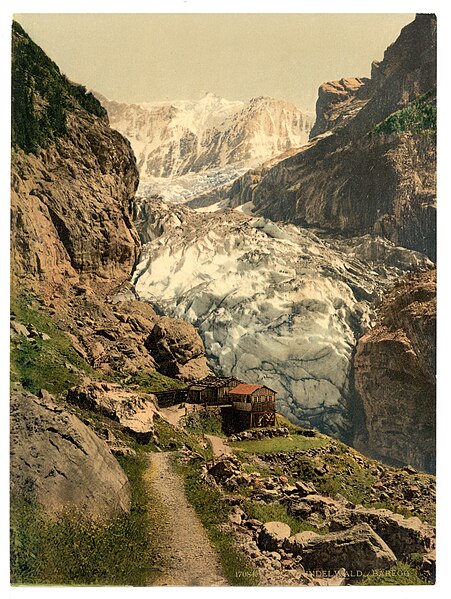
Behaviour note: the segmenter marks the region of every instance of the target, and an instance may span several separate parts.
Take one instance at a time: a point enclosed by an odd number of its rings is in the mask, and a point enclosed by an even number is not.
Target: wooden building
[[[211,375],[190,385],[187,392],[188,396],[187,400],[189,403],[204,404],[205,406],[230,404],[229,391],[241,383],[241,381],[234,377],[227,377],[221,378]]]
[[[237,428],[247,428],[269,426],[275,425],[276,417],[276,411],[275,400],[276,392],[268,387],[262,385],[241,383],[228,392],[228,397],[235,415],[235,419],[237,423]]]

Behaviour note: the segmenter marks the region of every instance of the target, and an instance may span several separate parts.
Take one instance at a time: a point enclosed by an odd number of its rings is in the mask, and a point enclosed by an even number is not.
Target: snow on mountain
[[[144,247],[133,279],[140,297],[153,303],[166,313],[191,321],[202,335],[208,355],[218,373],[236,376],[248,382],[266,384],[277,391],[279,410],[294,421],[346,439],[350,431],[354,397],[350,380],[352,376],[352,358],[357,339],[369,326],[373,317],[371,305],[404,271],[426,269],[432,264],[421,254],[395,246],[388,241],[368,236],[343,240],[321,238],[311,230],[301,229],[293,225],[276,224],[262,218],[256,219],[232,210],[209,213],[197,213],[181,205],[176,206],[149,200],[141,200],[136,206],[135,219]]]
[[[118,103],[96,94],[108,113],[111,126],[119,131],[129,139],[136,156],[140,175],[140,192],[144,195],[161,195],[166,198],[179,201],[200,193],[213,186],[221,185],[238,177],[248,169],[290,148],[300,146],[308,141],[309,132],[313,124],[313,116],[303,112],[292,103],[267,97],[253,98],[247,102],[226,100],[208,92],[200,101],[184,101],[132,104]]]

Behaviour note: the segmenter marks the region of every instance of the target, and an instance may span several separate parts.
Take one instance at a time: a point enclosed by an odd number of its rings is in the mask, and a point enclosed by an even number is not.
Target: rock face
[[[51,516],[68,512],[76,516],[96,518],[111,518],[130,511],[130,490],[128,480],[106,444],[76,417],[48,399],[39,399],[31,394],[17,393],[12,395],[11,408],[11,494],[13,499],[19,496],[35,501]]]
[[[92,382],[87,384],[69,389],[67,396],[68,401],[86,409],[99,412],[121,424],[125,432],[132,434],[139,441],[143,443],[149,442],[154,431],[153,418],[158,413],[155,396],[135,393],[124,390],[120,385],[104,382],[100,383]]]
[[[427,268],[433,264],[422,255],[367,236],[350,240],[334,240],[291,225],[276,224],[261,218],[252,218],[235,211],[208,214],[196,213],[186,208],[155,201],[142,201],[137,206],[137,222],[144,244],[141,260],[135,272],[134,282],[139,295],[173,317],[187,319],[196,327],[203,339],[208,357],[220,373],[258,384],[264,384],[277,391],[278,410],[308,428],[312,426],[347,439],[351,423],[354,397],[351,382],[351,371],[356,341],[371,324],[372,314],[371,305],[385,288],[405,271]],[[158,340],[161,329],[159,324],[151,334],[152,342],[146,345],[162,364],[169,360],[170,373],[174,357],[183,362],[180,349],[191,335],[170,342],[173,333],[165,326],[165,341]],[[185,356],[196,356],[192,349]],[[192,347],[201,347],[192,339]]]
[[[140,250],[140,241],[132,219],[132,203],[138,183],[138,171],[130,143],[119,133],[109,127],[106,113],[97,100],[82,87],[71,83],[62,75],[59,69],[27,35],[18,24],[13,25],[13,129],[11,223],[11,270],[19,288],[25,282],[42,296],[69,335],[78,353],[95,368],[133,372],[158,369],[159,365],[145,346],[145,341],[159,318],[151,307],[140,303],[128,282]],[[196,360],[185,359],[180,365],[181,370],[206,376],[209,372],[201,350],[196,344]],[[182,327],[186,344],[188,332],[183,323],[173,321],[173,336],[178,323]],[[30,85],[29,76],[33,76],[34,86]]]
[[[315,226],[348,236],[369,233],[384,236],[399,245],[420,251],[435,259],[436,252],[435,229],[436,162],[435,129],[417,133],[415,127],[404,126],[387,133],[375,131],[375,127],[395,112],[407,106],[420,97],[430,94],[421,110],[431,112],[435,103],[436,67],[436,18],[432,15],[418,15],[414,21],[403,29],[398,39],[386,51],[382,63],[373,65],[371,80],[358,83],[335,82],[323,86],[318,105],[319,113],[314,131],[324,133],[292,155],[254,173],[252,180],[234,184],[229,196],[233,205],[253,202],[255,212],[268,218],[287,221],[307,226]]]
[[[97,93],[97,96],[107,110],[112,126],[129,139],[135,152],[140,172],[140,192],[144,194],[160,193],[167,199],[180,199],[222,183],[241,174],[246,169],[290,148],[299,146],[306,142],[312,125],[312,117],[288,102],[267,97],[253,98],[247,102],[226,100],[208,92],[200,101],[182,101],[146,104],[124,104],[109,100]]]
[[[363,450],[376,457],[392,460],[401,464],[409,464],[429,472],[435,472],[435,325],[436,303],[436,271],[432,270],[406,279],[399,284],[385,297],[378,310],[378,317],[375,327],[359,340],[355,358],[355,383],[361,397],[365,421],[365,429],[361,430],[356,442]]]
[[[393,552],[388,546],[372,529],[368,524],[361,524],[344,531],[322,535],[312,539],[302,548],[302,563],[307,570],[337,570],[344,567],[346,571],[360,571],[364,573],[369,573],[376,569],[388,569],[396,563],[396,558]]]
[[[321,85],[318,91],[318,97],[316,107],[316,121],[310,133],[310,138],[314,137],[343,125],[349,120],[365,105],[369,98],[369,85],[370,80],[366,78],[343,78],[338,81],[327,82]]]
[[[12,154],[12,186],[11,203],[12,225],[11,256],[14,272],[54,282],[70,279],[75,280],[79,274],[95,275],[104,279],[112,278],[118,284],[130,276],[139,251],[139,241],[131,220],[131,205],[138,183],[138,172],[129,142],[109,127],[107,119],[85,109],[76,98],[66,91],[66,82],[56,66],[42,53],[41,64],[34,63],[36,86],[34,105],[50,102],[50,83],[46,89],[45,78],[52,80],[67,108],[63,133],[45,141],[40,141],[41,146],[33,153],[16,146]],[[13,30],[13,69],[17,69],[23,53],[42,52],[20,28]],[[13,92],[17,105],[20,89],[17,81]],[[31,111],[22,117],[37,118]]]

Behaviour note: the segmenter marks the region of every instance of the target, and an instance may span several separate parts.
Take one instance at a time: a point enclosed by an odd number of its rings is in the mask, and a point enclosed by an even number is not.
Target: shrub
[[[436,101],[432,94],[425,94],[407,105],[406,107],[392,114],[381,123],[376,126],[374,130],[375,133],[402,133],[406,132],[417,133],[436,132]]]

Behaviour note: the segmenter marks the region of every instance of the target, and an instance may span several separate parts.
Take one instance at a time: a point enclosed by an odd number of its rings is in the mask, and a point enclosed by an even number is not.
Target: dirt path
[[[218,436],[214,435],[204,435],[210,441],[212,448],[213,453],[216,458],[222,455],[232,455],[233,451],[231,447],[225,443],[224,439]]]
[[[181,408],[177,405],[166,408],[160,408],[159,410],[162,416],[171,424],[175,427],[179,425],[180,420],[185,414],[185,407]]]
[[[163,556],[164,570],[161,575],[153,584],[157,586],[224,586],[228,584],[223,575],[217,555],[210,543],[205,530],[199,520],[193,508],[189,503],[185,495],[183,479],[174,470],[171,464],[171,452],[153,453],[149,458],[150,462],[147,479],[152,491],[161,501],[165,516],[159,524],[160,545],[158,549]]]

